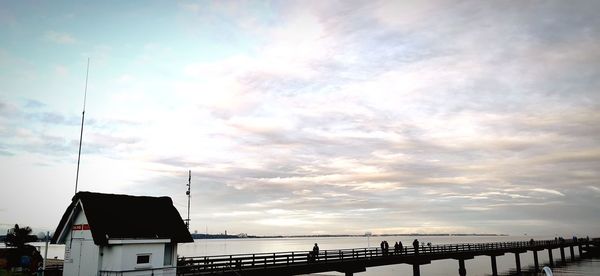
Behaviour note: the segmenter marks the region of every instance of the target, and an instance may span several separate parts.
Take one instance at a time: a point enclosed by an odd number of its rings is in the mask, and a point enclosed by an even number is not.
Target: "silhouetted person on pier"
[[[419,252],[419,241],[416,239],[415,239],[412,244],[413,244],[415,254],[418,254]]]
[[[387,241],[384,241],[385,253],[385,255],[387,255],[389,251],[389,245]]]
[[[382,241],[380,245],[382,251],[382,255],[384,255],[384,256],[388,254],[389,249],[389,245],[387,241]]]
[[[399,241],[398,244],[400,254],[402,254],[403,249],[403,245],[401,241]]]
[[[529,242],[531,246],[532,245],[533,247],[534,243],[535,243],[533,238],[531,238]]]
[[[394,246],[394,254],[397,255],[399,251],[399,245],[397,241]]]
[[[319,248],[317,243],[315,243],[312,251],[313,255],[315,259],[318,259],[319,252]]]

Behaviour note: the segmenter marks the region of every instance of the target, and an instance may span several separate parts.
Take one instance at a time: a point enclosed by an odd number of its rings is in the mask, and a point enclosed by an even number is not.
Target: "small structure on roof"
[[[107,275],[113,272],[123,272],[127,275],[149,275],[150,270],[155,275],[175,275],[177,262],[177,243],[194,242],[179,213],[173,205],[171,198],[167,197],[153,197],[95,193],[89,192],[78,192],[65,212],[55,232],[51,242],[65,245],[65,258],[63,275]]]

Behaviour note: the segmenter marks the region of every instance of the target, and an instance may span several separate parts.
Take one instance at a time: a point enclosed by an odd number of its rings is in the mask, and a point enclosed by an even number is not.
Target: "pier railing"
[[[406,258],[425,257],[430,260],[449,258],[458,258],[461,254],[476,255],[483,255],[515,251],[540,250],[549,247],[566,247],[580,244],[580,240],[552,240],[508,242],[478,243],[444,244],[438,245],[411,247],[404,247],[400,250],[396,250],[392,247],[387,251],[380,248],[361,248],[330,250],[321,250],[318,255],[313,255],[312,251],[302,251],[248,254],[190,257],[178,259],[178,275],[196,275],[201,274],[224,273],[247,270],[266,269],[284,266],[305,266],[315,264],[340,263],[367,260],[373,260],[391,258]]]

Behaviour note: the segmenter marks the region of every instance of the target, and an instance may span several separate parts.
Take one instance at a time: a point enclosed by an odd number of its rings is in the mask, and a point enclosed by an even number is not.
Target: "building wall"
[[[171,265],[164,266],[164,257],[165,243],[156,243],[154,244],[125,244],[111,245],[102,247],[103,257],[102,256],[101,270],[106,271],[115,271],[138,270],[164,268],[172,268],[159,271],[155,271],[154,275],[175,275],[176,257],[176,245],[173,249],[175,253],[172,254]],[[140,254],[151,254],[150,260],[150,264],[137,264],[137,256]],[[139,273],[134,273],[130,272],[125,275],[148,275],[141,272]]]
[[[67,276],[92,275],[96,275],[98,270],[99,247],[95,245],[91,233],[89,229],[74,230],[71,226],[71,231],[67,234],[65,246],[65,260],[64,264],[63,275]],[[76,217],[73,224],[76,225],[87,225],[88,223],[83,212],[79,212]]]

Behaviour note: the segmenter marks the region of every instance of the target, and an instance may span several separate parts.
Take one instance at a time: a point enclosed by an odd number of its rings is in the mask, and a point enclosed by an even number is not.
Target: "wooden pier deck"
[[[332,250],[321,250],[317,258],[310,257],[310,251],[286,252],[209,256],[185,258],[179,260],[177,275],[230,275],[234,276],[265,275],[294,275],[334,271],[341,272],[348,276],[358,272],[364,271],[369,267],[398,264],[409,264],[413,266],[413,276],[420,276],[420,266],[428,264],[433,260],[450,259],[456,259],[458,275],[466,276],[465,260],[472,259],[476,256],[489,256],[491,261],[490,273],[497,276],[496,257],[509,253],[514,254],[517,273],[521,272],[520,255],[530,250],[533,254],[536,269],[539,269],[538,258],[538,252],[547,251],[552,266],[553,259],[552,249],[560,249],[561,260],[566,261],[565,249],[569,250],[571,260],[575,258],[574,251],[576,247],[580,255],[585,251],[597,250],[600,246],[600,239],[569,240],[548,240],[486,243],[472,243],[437,245],[421,247],[417,250],[412,247],[404,247],[402,252],[395,252],[392,247],[387,253],[378,248],[363,248]]]

